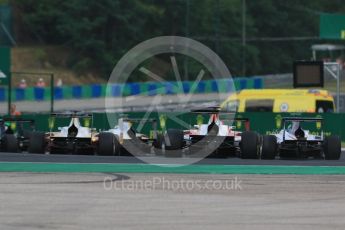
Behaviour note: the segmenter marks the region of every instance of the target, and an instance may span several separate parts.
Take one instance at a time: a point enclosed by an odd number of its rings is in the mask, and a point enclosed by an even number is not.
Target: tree
[[[231,71],[233,75],[241,75],[241,69],[243,49],[241,42],[242,30],[242,0],[102,0],[96,1],[74,0],[65,1],[61,0],[14,0],[10,2],[21,14],[26,26],[39,38],[40,42],[51,45],[62,45],[71,50],[70,67],[80,73],[90,72],[96,75],[107,78],[118,60],[131,48],[138,43],[153,37],[165,35],[175,35],[191,37],[205,44],[218,53]],[[340,0],[327,1],[323,0],[309,0],[305,1],[293,0],[247,0],[246,27],[248,41],[245,49],[247,69],[247,75],[267,74],[274,73],[291,72],[291,63],[296,59],[310,59],[310,47],[315,41],[311,40],[301,41],[282,41],[278,42],[258,40],[254,38],[279,37],[311,37],[318,36],[319,13],[324,11],[331,12],[345,12],[345,7]],[[199,67],[198,64],[188,61],[188,75],[196,76]],[[141,75],[137,80],[144,80]]]

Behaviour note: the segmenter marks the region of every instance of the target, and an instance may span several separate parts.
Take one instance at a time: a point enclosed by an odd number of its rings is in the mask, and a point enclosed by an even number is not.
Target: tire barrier
[[[25,100],[25,89],[20,88],[16,88],[15,91],[15,100],[17,101],[21,101]]]
[[[95,85],[91,85],[91,96],[92,98],[96,98],[101,97],[102,93],[102,86],[99,84],[93,84]]]
[[[249,89],[259,89],[264,87],[262,77],[252,77],[250,78],[219,79],[217,80],[204,80],[197,83],[197,85],[192,81],[184,81],[179,84],[176,82],[153,82],[117,84],[112,84],[108,86],[104,84],[78,85],[72,86],[54,87],[54,100],[77,99],[84,99],[106,97],[115,97],[135,95],[143,95],[154,96],[158,94],[172,94],[195,93],[225,93],[233,91],[232,86],[234,85],[236,90]],[[50,87],[29,87],[25,89],[19,88],[14,88],[12,91],[12,98],[17,101],[37,101],[50,100]],[[0,102],[3,102],[7,100],[7,88],[4,87],[0,87]]]
[[[55,100],[59,100],[63,99],[63,88],[61,87],[55,87],[54,90],[54,98]]]
[[[82,86],[73,86],[72,89],[72,97],[78,99],[82,98]]]

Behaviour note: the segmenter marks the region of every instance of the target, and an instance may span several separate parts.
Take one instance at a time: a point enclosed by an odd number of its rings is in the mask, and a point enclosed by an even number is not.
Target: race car
[[[261,157],[263,159],[274,159],[278,155],[282,158],[309,158],[307,157],[323,158],[327,160],[339,160],[341,153],[341,139],[337,136],[329,136],[325,137],[322,129],[321,130],[323,118],[310,118],[288,117],[282,118],[283,128],[280,132],[274,135],[263,135]],[[317,133],[302,128],[303,124],[307,125],[307,123],[315,123],[321,131]]]
[[[157,145],[157,140],[158,136],[157,129],[157,123],[156,119],[148,119],[126,118],[118,118],[118,124],[114,126],[114,128],[108,130],[107,133],[111,133],[116,137],[114,145],[115,152],[113,153],[116,155],[144,155],[148,154],[148,155],[152,153],[152,147]],[[135,129],[133,125],[139,122],[148,123],[152,123],[152,133],[151,137],[142,133],[138,133]]]
[[[184,152],[191,157],[201,157],[203,158],[208,156],[221,157],[225,157],[233,155],[248,159],[252,158],[255,159],[259,157],[260,142],[260,138],[257,133],[249,130],[250,123],[248,118],[233,118],[229,119],[232,124],[232,121],[245,123],[245,131],[235,131],[236,127],[225,124],[225,119],[221,119],[219,115],[230,115],[234,113],[222,111],[220,107],[216,106],[217,107],[209,107],[201,109],[191,110],[192,113],[203,115],[207,114],[210,115],[208,123],[203,123],[195,125],[192,129],[186,130],[168,129],[163,138],[158,138],[158,140],[162,140],[167,150],[176,150],[174,151],[165,151],[166,156],[182,156],[184,151],[175,151],[179,149],[187,149],[189,150]]]
[[[112,133],[105,132],[97,133],[96,129],[92,128],[92,124],[93,118],[92,114],[85,114],[78,112],[73,112],[71,113],[51,114],[50,121],[50,131],[46,133],[42,132],[35,132],[31,133],[29,143],[28,152],[33,153],[44,153],[47,151],[52,154],[57,153],[87,154],[93,154],[96,152],[100,155],[114,155],[115,137]],[[53,131],[56,122],[62,124],[67,118],[69,121],[69,125],[61,127],[58,127],[58,131]],[[85,126],[80,125],[83,118]],[[57,122],[56,119],[60,119]]]
[[[30,133],[35,130],[35,121],[32,119],[27,119],[15,117],[7,117],[0,120],[0,151],[13,152],[26,151],[28,147]]]

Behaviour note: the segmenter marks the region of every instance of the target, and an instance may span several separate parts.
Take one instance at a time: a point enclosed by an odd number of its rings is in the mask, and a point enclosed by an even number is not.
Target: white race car
[[[114,144],[114,155],[144,155],[152,153],[152,147],[157,147],[157,140],[158,136],[157,129],[157,121],[154,119],[146,119],[124,118],[120,118],[117,125],[113,128],[108,130],[109,131],[105,131],[114,135],[116,140]],[[133,124],[138,122],[151,123],[152,125],[152,135],[151,137],[147,135],[140,133],[136,132],[133,126]]]
[[[31,153],[44,153],[48,150],[51,154],[58,153],[94,154],[96,152],[100,155],[111,155],[114,151],[115,136],[113,134],[104,132],[100,133],[96,133],[96,129],[92,128],[93,118],[92,114],[86,114],[75,112],[71,113],[51,114],[50,123],[50,132],[32,132],[30,136],[28,151]],[[60,124],[67,119],[69,121],[67,126],[59,127],[57,131],[53,131],[55,123],[56,122]],[[84,119],[88,125],[82,126],[80,120],[80,119]],[[55,120],[59,118],[59,122]]]
[[[321,130],[323,119],[321,118],[308,118],[288,117],[282,118],[283,125],[283,129],[278,133],[274,135],[269,135],[263,136],[261,159],[274,159],[278,155],[282,158],[294,157],[305,158],[312,156],[318,158],[323,158],[329,160],[336,160],[340,158],[341,150],[341,142],[339,136],[324,136],[323,130],[319,133],[315,134],[308,130],[302,129],[302,124],[308,122],[316,123]],[[291,126],[287,127],[288,123]]]

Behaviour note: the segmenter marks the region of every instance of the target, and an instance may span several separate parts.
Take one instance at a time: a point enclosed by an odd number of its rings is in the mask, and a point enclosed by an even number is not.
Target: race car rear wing
[[[157,120],[155,119],[150,119],[134,118],[123,118],[123,121],[136,123],[139,122],[148,122],[152,123],[153,131],[156,132],[157,130]]]
[[[244,122],[245,128],[246,131],[250,131],[250,122],[249,118],[236,117],[235,116],[234,121],[239,121]]]
[[[231,114],[235,115],[236,114],[235,112],[225,111],[221,110],[221,107],[217,106],[212,106],[214,107],[208,107],[200,109],[191,110],[192,113],[203,114]],[[245,123],[245,127],[246,131],[249,131],[250,129],[250,123],[249,118],[235,117],[231,119],[228,120],[240,121]],[[227,119],[223,119],[221,120],[225,120]]]
[[[286,123],[287,122],[291,121],[292,122],[311,122],[320,123],[320,127],[324,120],[323,118],[319,117],[284,117],[282,118],[283,130],[283,141],[285,141]],[[323,138],[323,129],[321,132],[322,140]]]
[[[70,118],[92,118],[93,116],[92,114],[82,113],[51,113],[51,115],[49,116],[53,117]]]
[[[123,118],[123,121],[134,122],[139,122],[143,121],[148,122],[155,122],[158,120],[154,119],[148,119],[134,118]]]
[[[0,123],[3,122],[12,122],[25,123],[29,123],[34,124],[35,122],[35,120],[33,119],[18,118],[16,117],[7,117],[3,118],[1,121],[0,119]]]
[[[26,129],[36,130],[35,129],[35,120],[33,119],[28,119],[17,117],[2,117],[4,118],[0,119],[0,129],[4,129],[6,125],[7,126],[11,127],[7,130],[8,133],[11,129],[13,133],[13,131],[12,129],[16,129],[20,132],[21,132]],[[5,124],[7,123],[12,123],[9,125]],[[28,124],[29,127],[23,125]],[[11,125],[14,124],[14,127]]]
[[[93,114],[84,113],[78,112],[67,112],[65,113],[52,113],[50,114],[50,118],[54,118],[54,119],[49,119],[49,125],[50,133],[51,133],[55,125],[55,117],[56,118],[67,118],[71,119],[76,118],[89,118],[90,120],[89,127],[93,127]]]
[[[127,122],[131,122],[135,123],[140,122],[148,122],[152,123],[152,124],[154,131],[157,131],[157,120],[155,119],[149,119],[133,118],[123,118],[123,121]]]
[[[191,113],[206,114],[220,114],[218,113],[227,114],[235,114],[235,112],[231,111],[227,111],[221,110],[221,107],[217,106],[211,106],[213,107],[209,107],[196,109],[191,110]]]
[[[10,122],[11,123],[15,122],[16,123],[22,127],[24,123],[28,123],[31,129],[35,129],[35,120],[33,119],[29,119],[14,117],[5,117],[1,119],[0,120],[0,126],[4,126],[6,122]]]
[[[142,124],[142,122],[148,122],[152,123],[153,133],[153,138],[156,139],[157,139],[157,127],[158,129],[157,125],[157,121],[156,119],[152,119],[148,118],[149,119],[139,118],[129,118],[125,117],[127,118],[122,118],[123,121],[126,122],[138,123],[138,122]],[[127,132],[131,132],[132,131],[131,129]],[[135,136],[134,133],[132,133],[132,135],[133,136]],[[130,133],[128,133],[129,134],[130,136]]]
[[[317,117],[313,118],[309,117],[283,117],[282,119],[283,123],[285,121],[298,121],[302,122],[300,121],[305,122],[323,122],[324,119],[322,118]]]

